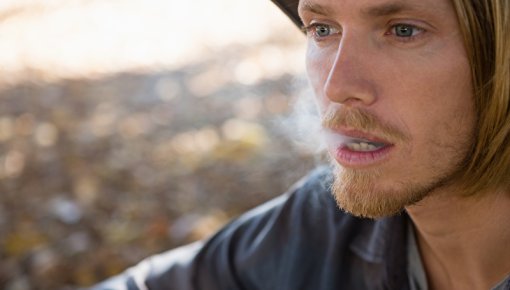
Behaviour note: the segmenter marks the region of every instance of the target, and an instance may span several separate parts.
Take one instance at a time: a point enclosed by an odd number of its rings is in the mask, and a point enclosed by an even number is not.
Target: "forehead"
[[[452,17],[453,8],[451,0],[299,0],[298,10],[300,15],[309,12],[326,16],[347,14],[352,15],[354,13],[369,17],[373,17],[384,16],[401,13],[432,14]]]

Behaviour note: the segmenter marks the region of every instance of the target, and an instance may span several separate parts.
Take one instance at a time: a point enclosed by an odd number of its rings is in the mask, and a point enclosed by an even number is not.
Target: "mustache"
[[[331,109],[325,112],[322,117],[322,127],[326,129],[335,130],[341,128],[345,128],[374,134],[379,137],[392,142],[403,141],[408,141],[411,139],[409,134],[393,125],[383,121],[373,114],[365,110],[358,108],[347,108],[343,107],[339,109]]]

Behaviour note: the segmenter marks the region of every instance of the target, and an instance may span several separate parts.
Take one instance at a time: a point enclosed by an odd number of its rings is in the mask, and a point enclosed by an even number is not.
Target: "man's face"
[[[299,11],[308,35],[307,72],[318,103],[327,137],[329,152],[337,167],[334,189],[335,196],[341,207],[357,215],[372,217],[391,215],[420,200],[429,194],[453,183],[452,176],[460,170],[472,143],[475,119],[470,69],[454,9],[449,0],[300,0]]]

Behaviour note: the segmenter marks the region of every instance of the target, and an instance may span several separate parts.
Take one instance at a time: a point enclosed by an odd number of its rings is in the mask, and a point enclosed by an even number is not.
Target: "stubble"
[[[345,168],[339,165],[335,161],[331,160],[334,165],[334,181],[331,188],[338,205],[342,209],[358,217],[377,218],[394,215],[402,211],[406,207],[418,203],[437,189],[453,182],[455,176],[462,167],[459,162],[452,164],[450,168],[429,168],[428,172],[436,172],[434,177],[420,183],[410,180],[392,180],[391,185],[381,186],[385,174],[380,168],[367,168],[361,169]],[[401,130],[390,124],[385,123],[369,113],[359,109],[351,109],[325,113],[322,126],[327,129],[334,129],[339,126],[347,127],[366,132],[375,132],[381,137],[393,143],[405,144],[411,140],[408,133]],[[459,156],[466,153],[454,152],[446,152],[451,156],[456,156],[453,160],[463,160]]]

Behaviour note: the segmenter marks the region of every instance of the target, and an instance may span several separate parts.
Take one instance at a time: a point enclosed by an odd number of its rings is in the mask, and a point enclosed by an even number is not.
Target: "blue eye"
[[[331,27],[327,25],[325,25],[319,24],[314,27],[314,32],[316,36],[321,37],[325,37],[330,35],[331,33]]]
[[[414,26],[405,24],[395,24],[392,29],[395,36],[400,37],[407,37],[407,38],[417,35],[415,34],[419,32],[422,30]]]
[[[331,25],[318,23],[315,23],[308,26],[303,27],[302,30],[317,41],[321,41],[330,37],[337,34],[340,34],[340,30],[337,28]]]

